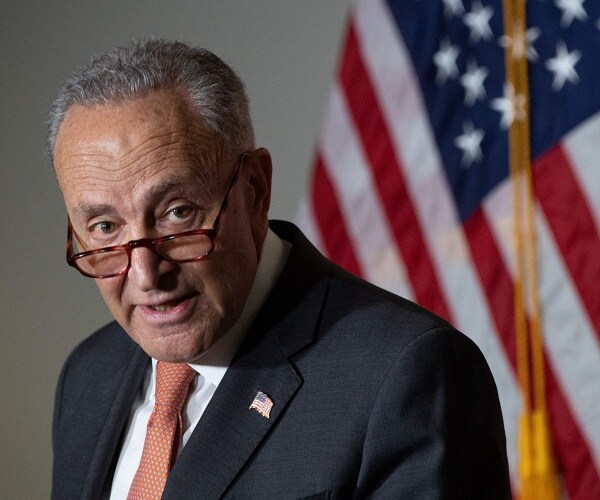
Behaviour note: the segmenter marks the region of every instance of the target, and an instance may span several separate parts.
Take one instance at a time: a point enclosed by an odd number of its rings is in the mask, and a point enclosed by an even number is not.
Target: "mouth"
[[[155,297],[155,301],[150,301],[145,304],[141,304],[136,308],[137,314],[141,314],[140,319],[152,325],[164,327],[167,324],[178,324],[187,320],[193,315],[197,305],[197,293],[191,293],[174,297]]]
[[[159,312],[165,312],[170,310],[176,307],[183,302],[187,298],[179,298],[181,299],[177,299],[159,304],[146,306],[150,309]]]
[[[155,303],[148,303],[140,307],[147,313],[156,317],[164,317],[167,315],[179,314],[188,309],[195,294],[187,294],[185,295],[181,295],[170,300],[166,300],[163,302],[158,302],[159,298]]]

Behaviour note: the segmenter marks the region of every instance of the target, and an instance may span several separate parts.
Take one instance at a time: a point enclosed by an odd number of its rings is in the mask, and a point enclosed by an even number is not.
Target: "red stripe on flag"
[[[551,429],[554,440],[555,453],[560,470],[563,474],[568,495],[570,500],[583,500],[600,499],[600,479],[586,441],[582,435],[574,419],[568,403],[565,398],[546,356],[545,358],[546,390]]]
[[[560,146],[556,146],[548,151],[533,163],[534,190],[548,221],[566,265],[571,275],[581,301],[587,310],[588,317],[600,338],[600,239],[591,210],[585,201],[585,197],[573,173],[568,159]]]
[[[313,210],[328,257],[355,275],[362,276],[362,271],[354,254],[352,245],[345,225],[343,216],[340,210],[337,196],[333,185],[325,168],[322,158],[318,155],[315,163],[312,190],[312,200]]]
[[[480,208],[464,225],[465,232],[475,267],[491,310],[493,320],[507,356],[516,375],[516,336],[515,329],[513,280],[505,266],[491,230]],[[581,433],[553,372],[546,360],[546,389],[557,458],[560,469],[566,473],[565,481],[571,500],[582,500],[586,497],[579,481],[585,481],[586,487],[595,492],[600,486],[600,479],[594,467],[591,453],[586,442]]]
[[[386,215],[405,264],[414,293],[416,302],[451,321],[450,313],[425,241],[401,171],[401,163],[395,154],[392,142],[369,76],[362,60],[355,28],[351,22],[347,38],[340,75],[340,79],[355,126],[359,133],[363,148],[369,160],[378,194],[383,204]]]
[[[493,234],[480,208],[465,222],[464,229],[473,262],[486,298],[491,310],[494,323],[506,355],[514,370],[516,366],[516,343],[514,305],[514,287],[512,279],[507,271]]]

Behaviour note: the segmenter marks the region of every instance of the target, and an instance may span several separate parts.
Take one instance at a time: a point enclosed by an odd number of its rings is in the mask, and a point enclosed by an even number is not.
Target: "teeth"
[[[161,312],[163,312],[171,309],[176,306],[179,302],[177,301],[173,301],[165,303],[159,305],[151,306],[150,307],[154,310]]]

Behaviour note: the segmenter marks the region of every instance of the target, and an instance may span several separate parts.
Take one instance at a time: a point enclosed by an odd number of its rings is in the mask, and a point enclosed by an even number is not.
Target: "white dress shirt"
[[[216,390],[247,331],[277,280],[286,262],[290,246],[269,229],[261,252],[254,282],[240,318],[235,326],[190,365],[198,374],[191,386],[188,398],[183,410],[183,421],[184,427],[183,442],[179,452],[186,444]],[[119,457],[110,489],[110,500],[121,500],[126,498],[141,458],[148,420],[154,407],[156,362],[153,358],[151,366],[147,371],[144,381],[132,407]]]

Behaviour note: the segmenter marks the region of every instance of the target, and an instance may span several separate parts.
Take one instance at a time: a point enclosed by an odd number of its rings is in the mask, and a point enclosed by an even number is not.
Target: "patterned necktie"
[[[174,464],[183,434],[183,422],[181,410],[186,400],[190,384],[197,373],[188,364],[163,362],[159,361],[156,368],[155,406],[148,422],[146,435],[140,464],[132,482],[127,499],[132,500],[156,500],[161,498],[169,472]]]

